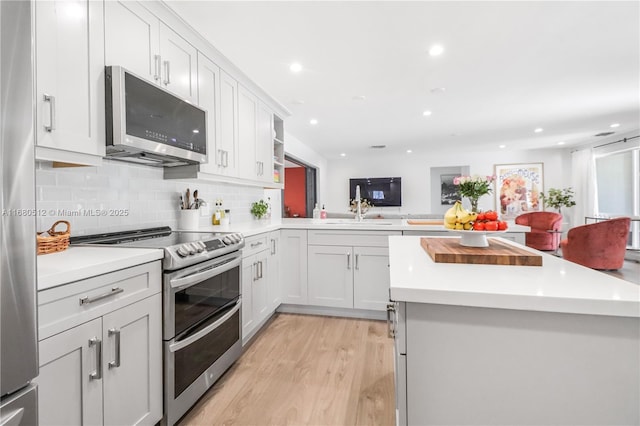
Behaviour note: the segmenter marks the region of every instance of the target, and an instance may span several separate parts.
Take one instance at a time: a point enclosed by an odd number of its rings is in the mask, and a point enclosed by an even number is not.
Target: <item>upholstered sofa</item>
[[[562,215],[554,212],[529,212],[516,217],[515,222],[517,224],[530,227],[531,231],[525,234],[525,244],[529,247],[539,250],[548,251],[557,250],[560,240],[560,232],[548,232],[551,231],[560,231],[562,220]]]
[[[563,240],[560,245],[564,259],[595,269],[608,270],[620,269],[623,265],[630,226],[630,217],[623,217],[580,226],[570,229],[567,235],[567,239]]]

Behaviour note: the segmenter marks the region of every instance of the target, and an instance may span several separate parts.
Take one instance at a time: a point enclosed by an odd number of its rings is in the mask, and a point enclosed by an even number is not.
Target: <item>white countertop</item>
[[[324,219],[286,218],[278,220],[257,220],[250,222],[222,226],[216,225],[210,225],[198,228],[198,231],[219,232],[241,232],[245,237],[280,229],[312,229],[314,230],[333,229],[379,231],[389,230],[398,231],[435,231],[448,232],[442,225],[412,225],[408,224],[406,219],[366,219],[362,222],[356,222],[351,219]],[[509,227],[506,233],[522,233],[531,231],[529,227],[509,222]],[[432,219],[434,222],[438,219]]]
[[[640,286],[576,264],[554,256],[521,246],[504,239],[500,240],[539,254],[543,254],[543,266],[515,266],[435,263],[421,246],[419,236],[390,236],[390,295],[392,300],[399,301],[524,310],[635,317],[640,317]]]
[[[87,247],[71,246],[65,251],[37,256],[38,291],[99,275],[157,260],[163,258],[163,251],[159,249],[147,249],[112,247]]]

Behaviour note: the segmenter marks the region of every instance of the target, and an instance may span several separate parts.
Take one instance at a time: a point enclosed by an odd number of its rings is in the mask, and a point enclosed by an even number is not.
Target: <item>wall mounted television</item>
[[[375,207],[393,207],[402,205],[401,190],[401,177],[385,177],[383,178],[351,178],[349,182],[350,188],[350,199],[355,199],[356,190],[356,186],[360,184],[361,198],[367,198]]]

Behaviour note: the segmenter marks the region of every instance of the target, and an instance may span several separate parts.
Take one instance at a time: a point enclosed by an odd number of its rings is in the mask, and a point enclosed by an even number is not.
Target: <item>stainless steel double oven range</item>
[[[241,255],[240,250],[245,244],[241,234],[225,233],[177,232],[165,227],[77,237],[72,238],[72,244],[114,244],[121,247],[160,248],[164,250],[163,269],[164,411],[163,423],[172,425],[177,422],[198,399],[233,363],[241,355]]]

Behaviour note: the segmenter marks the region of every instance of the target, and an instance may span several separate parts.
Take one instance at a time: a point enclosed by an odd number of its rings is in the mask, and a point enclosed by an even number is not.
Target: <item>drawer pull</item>
[[[124,292],[124,289],[118,287],[114,287],[109,292],[93,297],[84,297],[80,298],[79,303],[81,305],[89,304],[118,294]]]
[[[258,241],[258,242],[250,244],[251,248],[257,247],[263,244],[263,242],[262,241]]]

